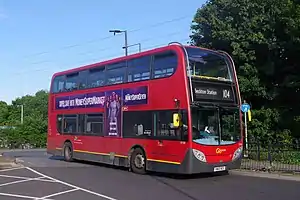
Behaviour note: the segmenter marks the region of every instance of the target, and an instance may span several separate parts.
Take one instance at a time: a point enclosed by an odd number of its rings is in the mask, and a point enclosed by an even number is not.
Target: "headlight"
[[[195,157],[199,160],[203,162],[206,162],[206,158],[203,152],[199,151],[200,150],[193,149],[193,153]]]
[[[234,160],[240,157],[242,153],[243,149],[243,147],[239,147],[234,153],[232,159],[233,160]]]

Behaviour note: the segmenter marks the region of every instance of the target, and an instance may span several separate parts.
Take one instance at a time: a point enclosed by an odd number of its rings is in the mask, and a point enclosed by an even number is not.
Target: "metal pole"
[[[127,38],[127,31],[126,30],[124,31],[125,35],[125,54],[127,57],[128,53],[128,49]]]
[[[139,52],[141,52],[141,43],[135,43],[137,44],[127,45],[127,48],[134,46],[139,45]],[[124,46],[121,48],[126,49],[126,47]]]
[[[245,147],[245,152],[244,156],[247,157],[248,157],[248,144],[247,129],[247,121],[246,112],[244,113],[245,127],[245,144],[246,142]]]
[[[24,107],[25,106],[21,105],[21,124],[23,124],[24,114]]]

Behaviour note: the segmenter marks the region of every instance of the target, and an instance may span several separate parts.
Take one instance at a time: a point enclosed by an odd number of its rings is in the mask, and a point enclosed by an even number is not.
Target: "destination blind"
[[[234,103],[236,98],[235,99],[235,94],[236,94],[231,86],[231,85],[211,84],[206,84],[200,83],[196,82],[198,83],[192,83],[193,87],[193,92],[194,100],[197,101],[208,101],[232,103]]]

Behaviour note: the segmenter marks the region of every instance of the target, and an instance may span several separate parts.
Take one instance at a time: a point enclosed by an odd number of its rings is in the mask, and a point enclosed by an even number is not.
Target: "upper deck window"
[[[56,76],[53,80],[52,88],[51,89],[52,93],[56,93],[65,91],[64,90],[65,80],[64,78],[66,77],[62,76]]]
[[[155,55],[154,58],[152,68],[153,66],[153,78],[160,78],[170,76],[174,73],[177,67],[177,56],[174,52],[170,51],[166,52],[165,52]]]
[[[68,74],[66,77],[65,89],[66,91],[70,91],[78,89],[78,80],[79,74],[77,71],[76,73]]]
[[[87,81],[88,71],[86,70],[82,71],[80,71],[79,74],[78,81],[78,85],[79,89],[85,89],[87,86]]]
[[[90,69],[87,77],[87,88],[92,88],[102,86],[106,85],[105,84],[105,76],[104,69],[106,68],[102,67],[98,67],[96,68]]]
[[[106,73],[106,80],[107,80],[106,84],[109,85],[124,83],[125,82],[126,72],[126,62],[118,62],[120,63],[115,63],[107,66]]]
[[[145,80],[149,80],[150,78],[150,69],[151,57],[149,56],[144,56],[144,57],[133,59],[128,61],[128,67],[127,74],[128,82],[140,81]]]
[[[162,52],[138,57],[136,58],[129,59],[125,61],[120,61],[116,62],[106,65],[99,66],[88,69],[80,70],[71,72],[68,74],[57,77],[54,78],[51,90],[51,93],[66,92],[91,88],[95,88],[112,85],[140,81],[144,81],[148,80],[168,77],[174,74],[177,68],[178,62],[178,58],[176,53],[169,50],[167,50]]]
[[[228,62],[223,56],[213,52],[196,48],[186,48],[188,55],[190,71],[192,75],[193,76],[201,78],[212,78],[227,81],[232,81],[232,70],[229,68],[231,67]]]

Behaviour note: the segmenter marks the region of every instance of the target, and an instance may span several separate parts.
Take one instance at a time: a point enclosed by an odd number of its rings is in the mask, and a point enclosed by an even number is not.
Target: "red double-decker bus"
[[[92,161],[127,167],[136,173],[142,174],[151,171],[187,174],[226,171],[240,167],[243,148],[243,142],[241,114],[239,109],[241,102],[238,82],[233,60],[227,53],[190,46],[185,46],[178,43],[170,43],[169,45],[139,53],[65,71],[54,74],[52,78],[49,100],[49,111],[47,152],[54,155],[63,155],[66,161],[71,161],[75,159]]]

